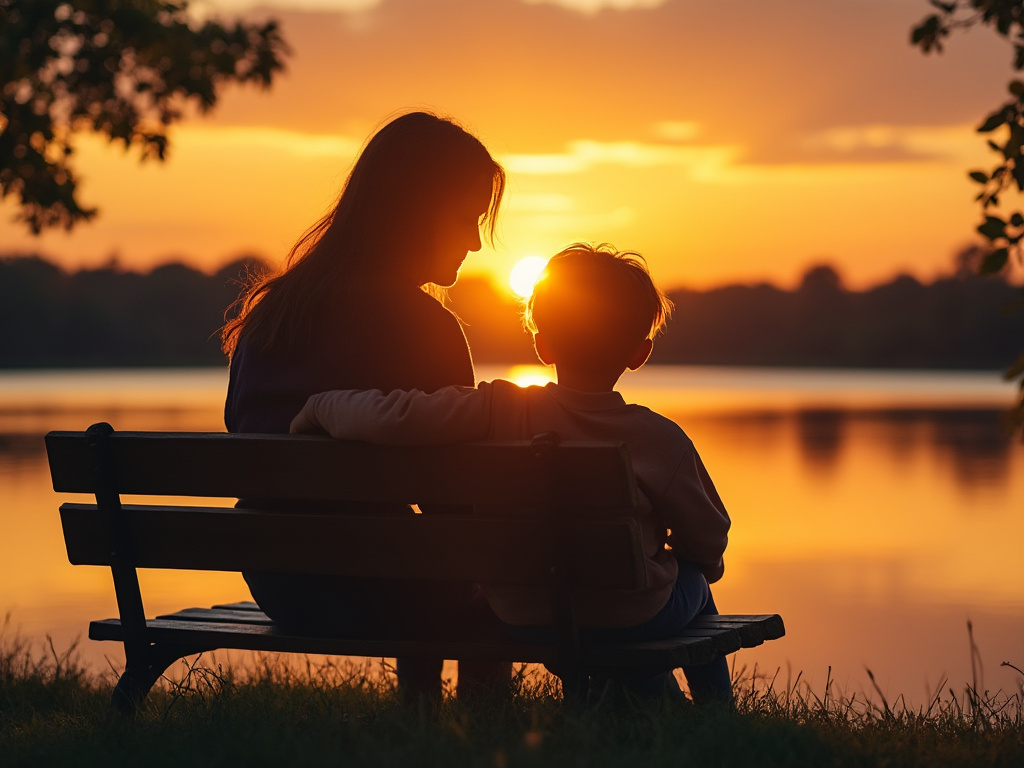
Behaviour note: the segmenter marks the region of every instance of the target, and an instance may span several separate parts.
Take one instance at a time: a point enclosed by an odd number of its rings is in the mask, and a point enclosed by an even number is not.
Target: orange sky
[[[102,209],[96,222],[34,238],[11,220],[12,202],[0,204],[0,251],[37,251],[71,267],[104,263],[114,254],[123,266],[143,269],[175,258],[210,269],[244,252],[279,260],[300,233],[330,205],[360,144],[381,120],[395,111],[426,107],[451,114],[476,133],[511,173],[498,249],[470,256],[463,270],[505,275],[517,259],[530,254],[550,254],[571,240],[606,241],[644,253],[663,288],[764,280],[792,286],[809,265],[826,261],[837,265],[850,288],[872,285],[904,270],[926,280],[949,270],[955,250],[970,242],[979,216],[966,170],[994,164],[974,127],[987,110],[1002,102],[1013,53],[983,29],[954,39],[943,57],[925,56],[908,44],[910,27],[930,9],[926,0],[736,0],[726,3],[674,0],[305,0],[268,5],[294,50],[288,70],[269,92],[227,90],[215,114],[174,127],[169,162],[140,164],[134,157],[85,135],[76,144],[82,199]],[[194,5],[200,12],[266,15],[247,0],[214,0]]]

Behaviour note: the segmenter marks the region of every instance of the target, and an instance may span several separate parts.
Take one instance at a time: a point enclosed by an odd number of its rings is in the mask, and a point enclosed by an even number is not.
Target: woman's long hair
[[[461,193],[482,177],[491,177],[491,200],[481,222],[488,240],[493,241],[497,212],[505,187],[505,173],[478,139],[449,119],[423,112],[412,112],[393,119],[372,136],[357,159],[333,209],[303,234],[289,253],[283,271],[255,277],[235,306],[240,307],[237,316],[227,321],[221,332],[222,350],[232,357],[242,336],[268,350],[282,345],[301,346],[313,338],[315,324],[325,304],[348,283],[369,275],[405,273],[419,256],[418,240],[428,225]]]

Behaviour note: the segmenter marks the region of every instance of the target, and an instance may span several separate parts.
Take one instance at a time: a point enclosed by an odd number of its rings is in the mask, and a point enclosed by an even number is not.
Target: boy
[[[541,432],[554,431],[563,439],[613,439],[626,441],[642,497],[636,515],[642,527],[650,586],[638,591],[595,590],[578,595],[576,605],[583,642],[610,639],[654,640],[674,635],[700,613],[717,613],[708,585],[721,578],[730,519],[690,439],[676,424],[640,405],[627,405],[614,387],[623,372],[641,367],[651,354],[654,336],[662,328],[673,305],[654,285],[640,254],[577,243],[552,256],[528,303],[524,318],[541,361],[556,368],[557,383],[524,388],[507,381],[482,382],[476,387],[446,387],[428,395],[420,391],[334,391],[313,395],[291,424],[291,432],[325,431],[337,438],[396,444],[435,444],[480,440],[528,439]],[[511,635],[524,639],[539,638],[552,621],[547,597],[522,588],[484,586],[488,601]],[[724,658],[710,665],[684,669],[694,698],[732,699],[728,671]],[[638,687],[650,690],[675,685],[673,676],[665,674]]]

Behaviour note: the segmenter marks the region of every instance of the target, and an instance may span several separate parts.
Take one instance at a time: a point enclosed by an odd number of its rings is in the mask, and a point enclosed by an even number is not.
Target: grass
[[[223,666],[204,656],[181,665],[153,691],[144,711],[133,719],[109,715],[107,705],[113,679],[84,670],[74,650],[34,652],[24,640],[0,635],[0,766],[207,766],[220,765],[321,766],[597,766],[1015,766],[1024,765],[1024,671],[1017,691],[989,693],[968,686],[963,692],[940,691],[926,707],[912,709],[903,703],[836,695],[830,683],[820,698],[797,678],[785,687],[755,671],[738,670],[736,710],[699,709],[686,702],[622,703],[581,710],[563,704],[557,680],[534,668],[519,669],[513,699],[468,705],[448,697],[438,711],[400,707],[391,675],[382,675],[378,665],[307,659],[303,665],[286,664],[274,656],[256,657],[252,664]]]

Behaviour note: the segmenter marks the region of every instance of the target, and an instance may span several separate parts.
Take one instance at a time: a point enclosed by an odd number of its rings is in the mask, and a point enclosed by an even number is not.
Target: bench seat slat
[[[624,643],[586,649],[586,657],[589,663],[612,667],[656,665],[671,662],[676,666],[704,663],[712,657],[759,645],[780,627],[781,617],[774,615],[725,615],[700,617],[672,639],[642,643]],[[289,633],[278,629],[254,603],[238,603],[212,608],[189,608],[147,621],[153,641],[174,642],[175,629],[188,630],[190,639],[219,643],[210,647],[239,647],[251,650],[289,650],[269,647],[278,641],[285,644],[294,642]],[[380,650],[375,654],[361,653],[369,648],[392,648],[394,655],[410,653],[410,643],[415,644],[423,655],[456,655],[454,648],[496,659],[539,662],[552,661],[555,648],[543,644],[517,643],[497,633],[490,633],[467,639],[445,637],[434,640],[419,640],[368,638],[319,638],[320,646],[337,649],[305,652],[347,655],[393,655]],[[110,619],[93,623],[90,628],[91,639],[121,639],[120,620]],[[627,652],[631,661],[626,665]]]
[[[544,458],[560,482],[552,489],[528,441],[474,443],[423,448],[378,445],[306,435],[253,435],[249,434],[129,432],[115,432],[106,440],[118,470],[117,491],[128,494],[273,499],[321,500],[388,503],[526,505],[535,504],[551,492],[559,505],[587,507],[635,507],[638,495],[624,443],[566,441]],[[84,432],[53,431],[45,437],[54,491],[73,493],[95,493],[92,452]]]
[[[147,621],[147,638],[154,643],[177,644],[198,649],[228,648],[269,652],[288,652],[386,658],[407,656],[433,658],[469,658],[500,661],[514,659],[519,662],[554,663],[558,657],[555,645],[515,642],[503,637],[422,639],[321,637],[289,633],[274,626],[258,623],[191,621],[184,619],[152,619]],[[584,664],[612,668],[673,668],[685,665],[706,663],[718,655],[736,650],[730,642],[720,647],[712,635],[660,641],[629,643],[583,648],[581,660]],[[109,619],[90,623],[89,638],[95,640],[123,640],[122,630],[119,619]]]
[[[744,624],[740,622],[703,622],[699,625],[692,626],[679,632],[675,638],[713,638],[716,652],[723,654],[733,653],[743,647],[752,647],[762,644],[765,640],[763,631],[743,631],[759,629],[756,624]],[[158,616],[157,620],[248,624],[270,626],[274,623],[271,619],[260,611],[193,608],[187,608],[172,614]]]
[[[715,627],[736,628],[741,630],[745,627],[755,626],[764,634],[765,640],[774,640],[785,636],[785,629],[782,617],[777,614],[724,614],[720,615],[697,616],[690,624],[690,628],[705,627]],[[223,609],[231,611],[249,611],[263,613],[256,602],[250,600],[224,604],[213,605],[212,609]],[[184,609],[200,611],[211,609],[196,608]]]
[[[213,608],[218,609],[222,609],[238,611],[253,611],[262,612],[258,605],[253,601],[240,601],[232,603],[214,605]]]
[[[227,623],[244,623],[264,625],[270,626],[274,622],[260,611],[222,609],[214,607],[209,609],[199,608],[186,608],[171,614],[158,615],[155,619],[174,621],[209,621]]]
[[[542,519],[462,515],[409,515],[386,518],[354,515],[296,514],[217,507],[124,505],[125,519],[134,550],[130,557],[137,567],[235,571],[256,570],[285,573],[354,574],[370,577],[411,577],[507,584],[545,585],[550,577],[551,549],[555,544],[549,524]],[[623,514],[590,522],[580,532],[569,555],[568,574],[594,587],[636,589],[646,585],[638,520]],[[110,565],[115,548],[105,515],[93,504],[64,503],[60,510],[69,561],[77,565]]]
[[[730,627],[740,632],[745,647],[753,647],[767,641],[782,638],[785,634],[784,622],[778,614],[762,615],[754,615],[735,614],[720,616],[699,616],[691,623],[691,627],[713,626]]]

